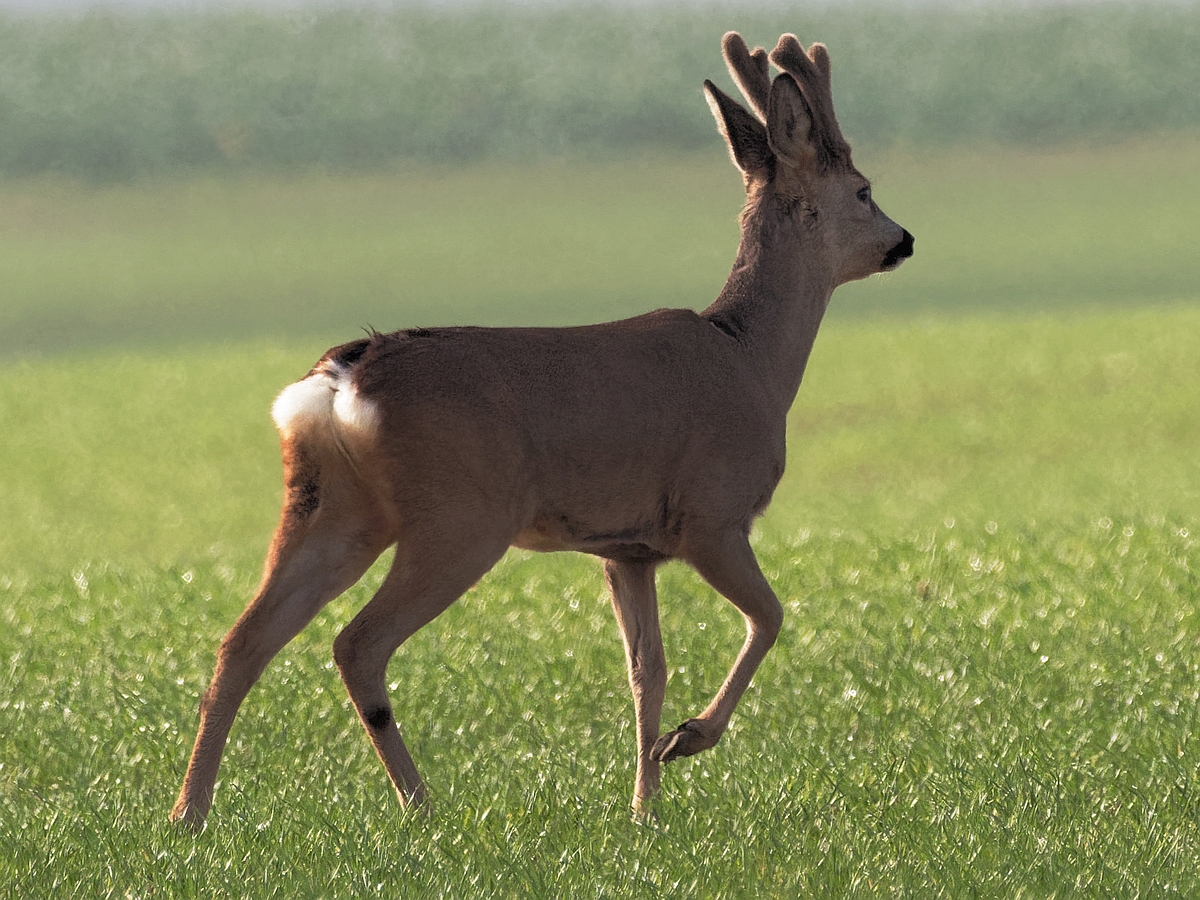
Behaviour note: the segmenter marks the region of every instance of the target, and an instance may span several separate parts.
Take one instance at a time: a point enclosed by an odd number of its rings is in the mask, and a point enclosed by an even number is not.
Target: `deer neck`
[[[733,270],[718,298],[704,313],[715,325],[730,334],[745,350],[747,363],[760,370],[760,378],[787,411],[796,396],[820,324],[835,286],[831,267],[823,257],[819,232],[802,216],[780,220],[749,215],[746,222]]]

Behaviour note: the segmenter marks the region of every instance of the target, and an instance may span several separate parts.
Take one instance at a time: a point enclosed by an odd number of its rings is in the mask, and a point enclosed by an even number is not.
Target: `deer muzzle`
[[[896,268],[905,260],[913,255],[914,239],[913,235],[906,230],[903,230],[903,236],[899,243],[886,253],[882,266],[883,271],[890,271]]]

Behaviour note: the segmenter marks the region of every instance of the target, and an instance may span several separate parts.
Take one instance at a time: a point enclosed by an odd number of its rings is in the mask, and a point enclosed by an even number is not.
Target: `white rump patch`
[[[334,415],[343,427],[366,437],[373,437],[378,428],[379,420],[378,409],[374,403],[360,396],[352,382],[347,378],[335,392],[333,407]]]
[[[290,437],[300,430],[329,420],[336,390],[336,381],[325,374],[315,374],[289,386],[280,393],[272,406],[272,416],[278,429],[284,437]]]
[[[309,431],[340,426],[340,431],[371,438],[377,431],[379,420],[378,410],[374,403],[359,396],[348,371],[336,366],[329,366],[284,389],[273,403],[272,416],[279,431],[286,438]]]

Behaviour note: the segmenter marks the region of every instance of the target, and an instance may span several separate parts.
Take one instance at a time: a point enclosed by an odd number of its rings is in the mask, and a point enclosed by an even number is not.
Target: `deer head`
[[[748,196],[745,220],[761,219],[771,231],[790,226],[805,231],[803,245],[825,265],[834,286],[898,267],[913,251],[913,236],[885,215],[872,198],[870,182],[853,165],[850,148],[842,134],[833,110],[830,57],[824,45],[815,42],[807,52],[792,33],[783,35],[768,59],[782,72],[771,81],[766,50],[760,47],[750,51],[740,35],[729,31],[722,40],[723,54],[731,75],[752,108],[753,113],[706,80],[704,86],[707,99],[736,166],[742,171]]]

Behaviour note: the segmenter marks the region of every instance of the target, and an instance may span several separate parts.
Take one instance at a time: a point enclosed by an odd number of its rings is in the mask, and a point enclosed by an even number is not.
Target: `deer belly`
[[[608,531],[590,528],[563,516],[541,518],[518,533],[512,544],[518,548],[541,552],[572,550],[612,559],[656,560],[669,558],[670,552],[665,545],[664,536],[652,533],[653,529],[635,528]]]
[[[563,541],[562,536],[553,532],[543,523],[538,523],[519,532],[512,543],[514,547],[539,552],[551,552],[574,549]]]

